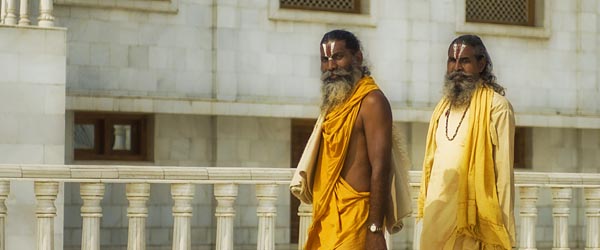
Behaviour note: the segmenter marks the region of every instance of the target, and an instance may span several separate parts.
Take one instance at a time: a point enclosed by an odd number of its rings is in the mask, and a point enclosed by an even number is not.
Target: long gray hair
[[[496,92],[502,95],[505,95],[505,88],[497,83],[496,77],[493,73],[493,66],[491,58],[489,55],[487,50],[480,37],[473,35],[462,35],[453,40],[449,48],[454,44],[458,43],[467,45],[472,47],[475,52],[475,56],[478,61],[485,58],[487,62],[484,69],[481,73],[480,76],[484,83],[490,87]]]

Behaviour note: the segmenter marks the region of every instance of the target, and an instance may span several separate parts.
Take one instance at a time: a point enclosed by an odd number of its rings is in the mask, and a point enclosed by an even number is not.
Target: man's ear
[[[354,56],[356,61],[359,65],[361,65],[363,61],[363,57],[362,50],[361,52],[360,50],[356,52]]]
[[[480,69],[480,74],[486,69],[487,63],[487,58],[483,57],[479,60],[478,61],[478,65]]]

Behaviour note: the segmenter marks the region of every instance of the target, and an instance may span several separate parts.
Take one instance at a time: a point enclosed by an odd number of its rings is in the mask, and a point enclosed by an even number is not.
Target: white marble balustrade
[[[126,195],[129,202],[127,216],[129,220],[128,243],[127,250],[145,250],[146,220],[148,216],[148,208],[146,203],[150,195],[152,183],[170,183],[173,202],[172,215],[174,219],[172,250],[191,250],[191,234],[192,202],[196,185],[213,185],[214,195],[217,202],[215,214],[217,221],[215,248],[219,250],[234,249],[236,202],[240,185],[252,187],[256,190],[258,227],[257,250],[275,250],[275,230],[279,188],[288,184],[294,170],[282,168],[236,168],[190,167],[128,166],[51,165],[0,165],[0,250],[5,250],[5,221],[12,211],[7,211],[5,202],[10,192],[10,181],[33,180],[37,206],[35,212],[37,219],[37,250],[53,250],[54,220],[57,214],[55,203],[60,183],[71,182],[80,183],[80,193],[83,203],[81,208],[82,224],[82,249],[96,250],[100,248],[100,220],[102,213],[100,202],[104,195],[106,183],[126,183]],[[551,191],[553,224],[553,249],[571,249],[568,236],[568,222],[573,203],[581,204],[585,209],[585,250],[600,250],[600,174],[558,173],[544,173],[520,172],[515,174],[516,190],[519,207],[514,208],[519,223],[517,249],[536,250],[536,228],[538,213],[537,206],[540,190],[545,189]],[[301,204],[298,210],[300,224],[298,249],[302,249],[311,218],[311,205]],[[416,214],[416,200],[419,190],[420,171],[411,171],[410,177],[413,200],[414,217]],[[419,249],[420,227],[417,223],[413,228],[412,249]],[[583,193],[582,201],[574,201],[574,191]]]
[[[27,26],[31,25],[30,16],[37,16],[30,13],[29,2],[31,0],[1,0],[0,5],[0,24],[9,25]],[[39,0],[40,13],[37,13],[38,26],[43,27],[54,27],[53,4],[53,0]]]

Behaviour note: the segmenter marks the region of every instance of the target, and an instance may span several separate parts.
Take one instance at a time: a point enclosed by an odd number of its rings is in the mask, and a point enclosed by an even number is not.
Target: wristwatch
[[[380,226],[378,226],[374,223],[372,224],[368,227],[368,228],[370,232],[375,233],[382,232],[383,230],[384,229]]]

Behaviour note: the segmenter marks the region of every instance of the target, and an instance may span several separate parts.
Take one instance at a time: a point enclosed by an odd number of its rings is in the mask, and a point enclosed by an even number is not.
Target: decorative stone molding
[[[179,0],[119,0],[115,1],[95,0],[54,0],[55,4],[60,5],[67,5],[89,7],[109,8],[124,9],[158,12],[176,13],[178,12]]]
[[[34,190],[37,201],[36,211],[37,223],[37,250],[54,250],[54,218],[56,215],[57,210],[54,203],[57,197],[59,184],[58,182],[50,182],[36,181],[34,184]]]
[[[520,37],[541,38],[550,38],[551,32],[551,28],[550,15],[552,10],[551,5],[553,1],[543,1],[543,20],[540,24],[540,27],[535,27],[512,25],[466,22],[465,17],[466,0],[455,0],[456,22],[456,32],[461,33],[467,33],[483,35],[494,35]]]
[[[0,250],[4,250],[5,248],[6,243],[5,236],[5,229],[7,213],[7,208],[5,202],[10,192],[10,182],[5,180],[1,181],[0,182]]]
[[[585,250],[600,250],[600,187],[594,186],[596,187],[588,187],[584,188],[584,197],[586,205],[585,214],[587,223],[586,224],[586,239]]]
[[[194,197],[195,187],[193,184],[185,183],[176,183],[171,185],[171,194],[174,201],[173,209],[174,225],[172,250],[191,250],[191,220],[193,213],[192,201]]]
[[[377,0],[368,0],[368,13],[353,14],[349,13],[341,13],[321,11],[300,10],[294,9],[281,9],[279,0],[269,0],[269,7],[268,11],[269,19],[275,20],[290,21],[302,22],[325,23],[339,25],[350,25],[374,27],[376,26],[376,20]]]
[[[105,185],[102,183],[80,183],[80,194],[83,201],[83,204],[81,208],[82,224],[82,233],[81,250],[100,250],[100,222],[102,215],[102,208],[100,204],[105,192]]]
[[[277,207],[276,207],[278,192],[278,184],[258,184],[256,187],[256,196],[258,200],[257,216],[259,221],[258,230],[257,249],[271,250],[275,250],[275,227],[276,225],[275,220],[277,212]]]
[[[552,193],[553,207],[552,211],[554,223],[553,246],[553,250],[569,250],[568,242],[568,219],[570,210],[569,205],[571,201],[572,197],[572,189],[569,187],[552,187]]]
[[[54,25],[54,17],[52,13],[53,11],[53,0],[40,0],[40,15],[38,18],[38,25],[42,27],[53,27]]]
[[[233,226],[235,214],[235,208],[234,206],[235,200],[238,194],[238,185],[232,183],[214,184],[214,194],[218,204],[214,215],[217,217],[217,221],[216,250],[234,250],[233,239]]]
[[[127,215],[129,219],[128,236],[128,241],[127,250],[146,250],[145,237],[145,231],[146,219],[148,215],[148,209],[146,203],[149,198],[150,192],[150,183],[128,183],[126,186],[126,195],[129,202],[129,206],[127,209]]]
[[[412,201],[411,206],[412,204],[412,217],[414,218],[413,239],[412,238],[413,244],[413,249],[418,250],[420,249],[420,240],[422,229],[422,223],[421,223],[417,221],[418,211],[418,199],[420,192],[420,185],[418,184],[411,184],[411,189]]]
[[[539,186],[522,186],[519,188],[520,192],[520,211],[521,225],[519,233],[520,237],[520,240],[518,245],[520,250],[536,250],[536,229],[537,215],[538,213],[536,204],[538,199]]]
[[[301,203],[298,208],[298,215],[300,219],[299,224],[298,250],[303,250],[307,239],[308,237],[308,233],[307,231],[312,221],[312,206],[313,205],[302,202]]]

